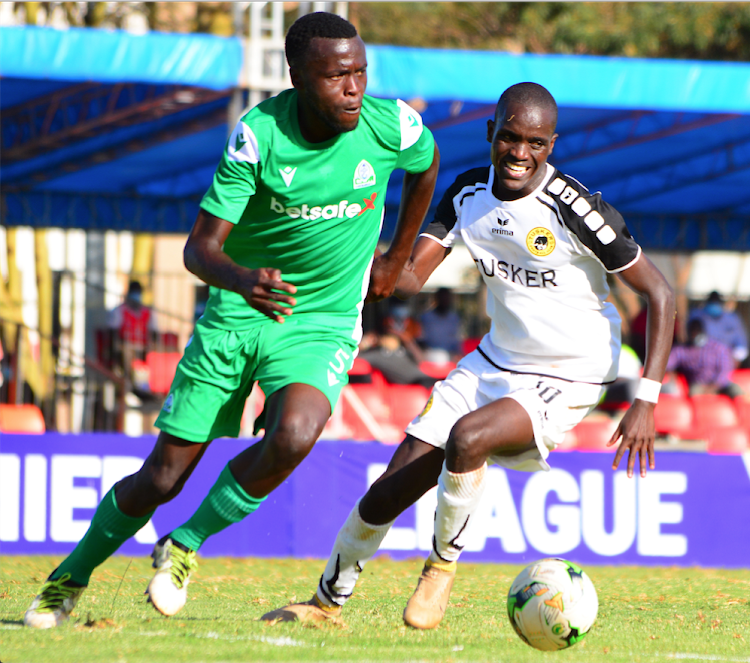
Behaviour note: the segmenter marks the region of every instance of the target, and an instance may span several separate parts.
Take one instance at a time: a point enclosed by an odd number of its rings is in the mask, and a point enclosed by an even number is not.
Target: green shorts
[[[303,383],[315,387],[325,394],[334,410],[342,388],[348,383],[348,374],[357,347],[353,338],[354,322],[350,319],[338,326],[328,318],[308,316],[290,317],[282,324],[269,320],[249,330],[235,331],[215,328],[199,321],[179,363],[170,390],[155,424],[162,431],[191,442],[202,443],[221,437],[238,437],[246,400],[256,380],[267,397],[291,383]]]

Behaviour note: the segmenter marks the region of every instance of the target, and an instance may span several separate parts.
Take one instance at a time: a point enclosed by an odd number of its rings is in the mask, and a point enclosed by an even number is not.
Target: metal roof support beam
[[[33,103],[20,105],[4,111],[2,119],[2,158],[6,163],[27,159],[113,128],[135,124],[167,116],[229,95],[229,91],[220,91],[190,86],[159,86],[130,83],[111,85],[80,85],[39,98]]]
[[[674,123],[669,127],[655,131],[641,134],[637,133],[638,124],[645,118],[655,115],[650,111],[640,111],[629,114],[631,125],[626,139],[612,142],[605,141],[606,147],[588,149],[588,145],[592,142],[595,134],[603,131],[608,134],[607,127],[612,128],[623,121],[622,117],[597,126],[587,127],[580,132],[569,133],[565,135],[566,140],[565,144],[580,146],[579,150],[566,152],[558,148],[555,153],[556,163],[561,164],[567,164],[573,161],[609,153],[621,149],[658,140],[723,123],[738,118],[740,114],[712,114],[687,122],[682,122],[683,114],[678,114]],[[577,138],[578,134],[583,132],[584,138]],[[623,133],[618,131],[619,136]]]
[[[632,195],[636,195],[641,203],[650,197],[661,195],[668,192],[717,179],[725,175],[750,169],[750,137],[746,136],[740,141],[735,140],[707,151],[701,151],[661,168],[649,170],[648,177],[649,187],[634,185],[643,181],[643,172],[637,169],[608,181],[598,182],[598,186],[607,191],[607,198],[615,205],[622,205]]]

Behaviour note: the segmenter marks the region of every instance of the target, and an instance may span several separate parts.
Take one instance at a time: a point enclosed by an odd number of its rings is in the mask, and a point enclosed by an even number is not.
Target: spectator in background
[[[121,367],[126,378],[132,382],[142,382],[133,378],[133,361],[137,359],[143,361],[147,352],[154,342],[157,331],[155,320],[152,310],[142,302],[142,285],[136,281],[131,281],[124,302],[109,313],[108,326],[113,335],[114,356]]]
[[[454,308],[454,300],[452,291],[444,287],[437,290],[434,297],[434,308],[427,311],[421,316],[422,335],[420,339],[425,351],[425,359],[434,363],[457,362],[461,355],[461,318]]]
[[[727,345],[708,336],[703,321],[699,318],[691,318],[688,323],[688,345],[672,347],[666,368],[667,372],[676,371],[683,374],[687,381],[690,395],[713,393],[723,394],[733,398],[743,393],[739,386],[730,381],[735,365],[731,350]]]
[[[691,313],[689,320],[700,319],[709,338],[729,346],[736,366],[743,362],[748,355],[748,340],[745,328],[738,314],[734,311],[727,310],[722,295],[716,291],[712,291],[709,295],[704,305]]]
[[[372,367],[380,371],[388,382],[395,384],[419,384],[429,388],[437,381],[425,373],[418,367],[423,358],[423,354],[416,341],[420,331],[419,323],[410,315],[409,305],[401,302],[391,303],[389,313],[383,323],[383,333],[379,335],[371,332],[365,335],[360,345],[360,357],[369,362]]]

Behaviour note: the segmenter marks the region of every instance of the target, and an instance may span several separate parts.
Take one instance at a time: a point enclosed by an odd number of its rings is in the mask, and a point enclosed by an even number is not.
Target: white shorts
[[[514,399],[527,411],[532,423],[536,448],[514,456],[492,456],[487,461],[503,467],[524,471],[550,470],[546,460],[550,451],[563,442],[566,433],[577,425],[598,403],[606,390],[606,386],[563,380],[539,375],[515,373],[496,368],[478,352],[474,351],[462,359],[445,380],[436,383],[425,408],[406,428],[406,433],[438,448],[445,448],[450,432],[459,418],[484,406],[505,397]]]

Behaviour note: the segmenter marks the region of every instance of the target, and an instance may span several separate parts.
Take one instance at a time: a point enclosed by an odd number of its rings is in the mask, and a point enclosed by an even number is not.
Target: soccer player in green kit
[[[197,566],[195,553],[209,536],[252,513],[310,452],[329,418],[344,384],[361,336],[361,311],[366,293],[372,301],[389,296],[408,257],[433,195],[439,159],[436,145],[417,112],[401,101],[380,100],[365,96],[367,64],[364,45],[352,24],[333,14],[318,12],[301,17],[287,32],[286,51],[293,87],[250,110],[234,128],[184,249],[185,266],[212,287],[209,302],[180,363],[156,425],[162,430],[151,454],[137,473],[122,480],[104,497],[84,538],[48,579],[24,617],[28,626],[47,629],[66,621],[94,570],[147,522],[156,508],[178,494],[213,438],[238,435],[245,400],[257,380],[267,397],[264,414],[265,437],[230,461],[194,515],[156,544],[153,554],[156,573],[148,588],[149,599],[162,614],[173,615],[184,606],[189,575]],[[396,233],[388,251],[375,257],[388,179],[396,167],[406,171]]]

